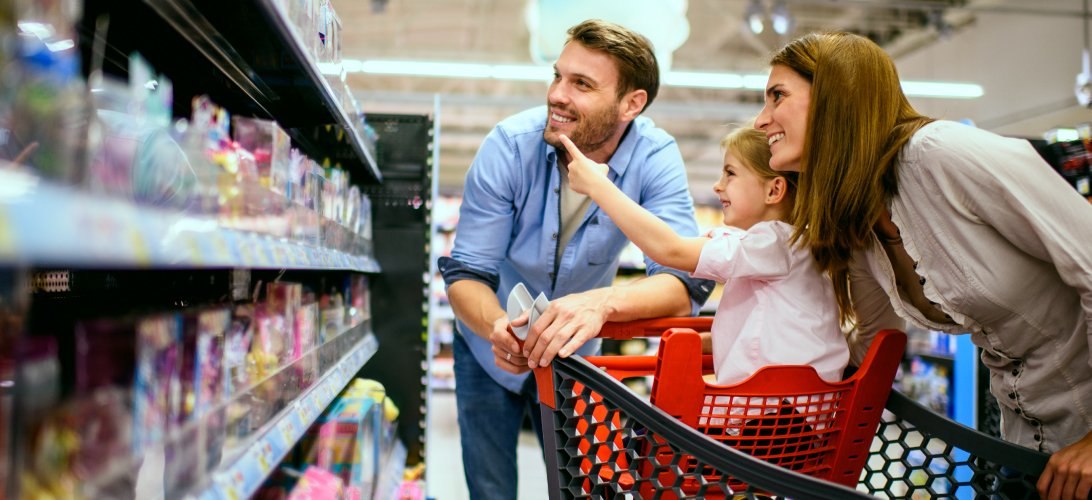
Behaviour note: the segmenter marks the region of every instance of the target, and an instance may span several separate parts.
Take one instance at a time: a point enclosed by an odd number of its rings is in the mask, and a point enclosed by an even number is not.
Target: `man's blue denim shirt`
[[[620,253],[629,240],[593,201],[567,247],[558,249],[560,180],[555,149],[542,139],[548,113],[545,106],[519,113],[499,123],[484,140],[466,176],[455,243],[450,258],[441,258],[438,265],[447,286],[465,278],[485,283],[496,291],[502,309],[513,286],[522,281],[534,297],[543,292],[550,299],[611,285],[617,271]],[[609,178],[628,196],[666,222],[681,236],[694,236],[698,234],[683,161],[675,139],[643,116],[633,120],[609,163]],[[518,392],[528,374],[513,375],[496,367],[489,342],[475,334],[460,321],[456,324],[479,363],[496,381],[513,392]],[[692,278],[684,272],[664,267],[646,258],[647,274],[672,273],[687,285],[694,315],[713,289],[714,282]],[[599,351],[599,340],[587,342],[578,353],[586,355]],[[554,277],[554,258],[559,258],[558,273]]]

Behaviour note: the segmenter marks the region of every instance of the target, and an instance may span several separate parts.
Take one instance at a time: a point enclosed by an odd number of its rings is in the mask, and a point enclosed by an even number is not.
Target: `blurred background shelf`
[[[0,170],[0,263],[79,267],[129,268],[134,267],[213,268],[219,267],[346,270],[373,273],[381,272],[375,257],[349,254],[341,251],[251,232],[224,228],[215,218],[138,205],[124,200],[109,198],[49,183],[30,174]]]
[[[315,157],[326,157],[348,169],[362,180],[377,182],[383,180],[376,161],[374,139],[365,133],[363,119],[345,104],[352,96],[337,94],[338,78],[331,82],[323,73],[309,49],[318,43],[300,34],[289,18],[285,6],[273,0],[250,0],[223,2],[204,0],[116,0],[112,2],[87,2],[85,17],[93,19],[103,12],[111,16],[105,69],[116,72],[124,63],[126,55],[138,49],[155,66],[168,73],[181,93],[208,94],[217,102],[241,114],[274,119],[286,129],[296,146]],[[174,103],[176,116],[188,116],[190,103],[181,98]]]
[[[195,496],[204,500],[249,498],[256,492],[277,465],[300,439],[311,425],[376,352],[378,345],[374,336],[369,330],[363,338],[350,347],[334,367],[325,372],[309,391],[299,396],[267,423],[262,433],[252,442],[240,449],[234,461],[225,461],[226,465],[212,475],[212,482]]]

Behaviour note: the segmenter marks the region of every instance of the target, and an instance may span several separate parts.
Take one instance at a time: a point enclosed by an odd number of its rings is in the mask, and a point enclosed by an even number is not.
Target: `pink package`
[[[311,466],[306,469],[302,477],[290,494],[287,500],[320,500],[339,499],[344,497],[343,481],[338,476],[319,467]]]

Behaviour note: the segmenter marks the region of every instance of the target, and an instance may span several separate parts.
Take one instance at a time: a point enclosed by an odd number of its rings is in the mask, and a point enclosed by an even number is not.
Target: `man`
[[[486,137],[467,175],[453,255],[438,262],[458,321],[454,345],[457,407],[464,467],[471,497],[513,499],[517,494],[516,446],[523,417],[528,410],[538,432],[537,392],[528,369],[548,365],[555,356],[595,353],[600,343],[593,340],[604,322],[694,314],[712,290],[712,282],[692,279],[683,272],[664,268],[646,259],[648,277],[626,286],[610,286],[617,270],[618,257],[626,242],[624,235],[589,199],[568,189],[566,167],[570,159],[558,136],[567,135],[588,157],[610,166],[609,178],[627,194],[684,235],[697,235],[683,162],[674,138],[640,115],[658,92],[659,68],[647,39],[618,25],[592,19],[570,29],[568,41],[554,66],[556,72],[547,97],[547,105],[506,118]],[[534,297],[543,291],[552,303],[531,328],[522,350],[508,330],[509,322],[502,306],[512,288],[522,281]],[[511,323],[521,327],[526,317]]]

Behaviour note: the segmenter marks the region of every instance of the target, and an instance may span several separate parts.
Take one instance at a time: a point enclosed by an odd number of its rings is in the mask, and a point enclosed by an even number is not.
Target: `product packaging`
[[[225,335],[223,362],[223,397],[228,402],[225,411],[226,442],[225,447],[230,446],[249,435],[251,398],[250,393],[251,375],[257,371],[257,367],[252,365],[256,361],[250,354],[255,316],[255,307],[251,304],[241,304],[232,309],[231,323]]]
[[[349,304],[348,315],[349,326],[355,326],[371,318],[370,307],[369,284],[367,275],[360,274],[353,274],[347,277],[348,285],[347,295]]]
[[[314,348],[320,340],[318,334],[319,309],[316,301],[302,306],[296,311],[293,344],[295,367],[299,381],[299,386],[301,390],[311,386],[317,380],[320,370],[318,353]]]
[[[176,422],[181,414],[181,332],[181,316],[177,314],[166,314],[142,318],[137,323],[137,353],[136,372],[133,380],[133,450],[138,453],[153,444],[161,442],[167,431],[169,423]]]
[[[381,406],[373,399],[365,395],[344,393],[338,396],[302,439],[299,447],[302,463],[316,466],[335,474],[349,486],[358,489],[364,498],[370,498],[378,473],[379,440],[377,436],[381,423]]]

